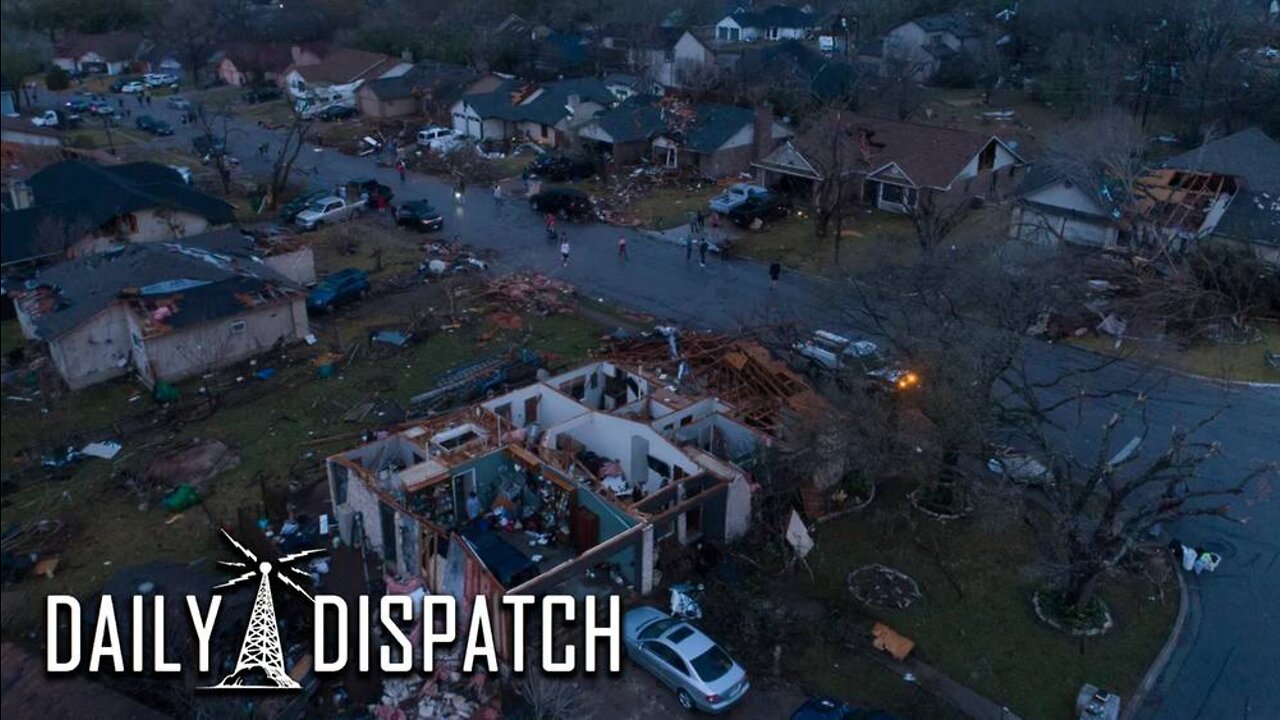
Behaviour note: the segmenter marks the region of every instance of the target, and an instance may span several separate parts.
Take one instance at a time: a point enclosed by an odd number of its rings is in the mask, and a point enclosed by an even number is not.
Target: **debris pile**
[[[697,393],[718,397],[732,405],[743,422],[770,433],[778,432],[787,413],[807,414],[826,408],[826,403],[801,376],[792,371],[757,341],[747,338],[736,338],[721,334],[693,332],[680,333],[668,328],[665,333],[614,341],[602,355],[621,364],[656,369],[664,380]]]
[[[572,284],[551,278],[540,273],[517,273],[490,281],[487,292],[500,302],[512,309],[544,316],[555,313],[572,313],[576,310],[575,296],[576,290]]]
[[[445,241],[434,241],[424,244],[423,249],[428,257],[419,266],[419,273],[436,276],[463,274],[489,270],[489,259],[493,254],[478,252],[466,245]]]
[[[380,720],[471,720],[475,718],[501,717],[491,690],[487,685],[487,676],[481,672],[465,678],[454,666],[457,660],[436,658],[437,669],[429,679],[414,677],[393,678],[384,681],[381,702],[374,710],[374,716]]]

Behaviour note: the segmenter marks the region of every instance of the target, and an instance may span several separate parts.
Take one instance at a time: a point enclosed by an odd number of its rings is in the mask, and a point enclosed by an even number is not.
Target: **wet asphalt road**
[[[374,160],[307,148],[298,159],[299,179],[319,187],[331,187],[352,178],[372,176],[395,188],[397,202],[424,197],[446,212],[445,237],[459,236],[464,243],[500,252],[495,270],[533,269],[574,283],[585,297],[598,298],[689,327],[729,329],[797,318],[813,328],[838,321],[822,281],[785,271],[779,287],[771,289],[763,263],[739,260],[723,263],[713,255],[705,268],[686,260],[684,248],[637,232],[599,224],[565,225],[573,249],[568,266],[562,266],[557,248],[545,241],[540,217],[517,198],[495,204],[490,188],[470,187],[464,203],[454,203],[448,183],[412,172],[403,184],[392,169],[376,167]],[[1248,519],[1245,525],[1195,517],[1169,530],[1185,543],[1218,551],[1225,559],[1217,572],[1191,579],[1192,602],[1186,631],[1168,667],[1136,717],[1146,720],[1280,719],[1280,503],[1255,500],[1256,493],[1233,504],[1235,515]],[[1158,454],[1160,438],[1172,424],[1189,424],[1226,407],[1204,436],[1221,442],[1223,453],[1205,467],[1209,482],[1228,484],[1255,461],[1280,459],[1280,388],[1229,387],[1119,362],[1090,378],[1096,388],[1146,390],[1154,432],[1146,456]],[[271,161],[253,152],[262,141],[277,146],[277,132],[234,120],[227,141],[232,155],[242,160],[241,172],[264,177]],[[1096,363],[1096,356],[1071,348],[1034,342],[1028,345],[1033,366],[1047,378],[1065,369]],[[146,112],[172,121],[178,133],[155,143],[190,152],[192,129],[177,124],[178,116],[158,98]],[[1110,413],[1123,408],[1129,400],[1120,397],[1092,404],[1084,415],[1086,426],[1100,427]],[[616,254],[617,239],[627,236],[630,258],[624,262]],[[1090,452],[1088,438],[1079,440],[1079,452]]]

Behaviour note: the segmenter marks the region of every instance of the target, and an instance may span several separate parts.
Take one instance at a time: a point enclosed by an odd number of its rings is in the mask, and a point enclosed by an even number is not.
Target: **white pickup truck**
[[[56,110],[46,110],[31,118],[33,125],[41,127],[64,129],[68,127],[73,127],[82,123],[82,118],[78,115],[70,115],[62,113]]]
[[[728,188],[722,193],[709,201],[709,207],[715,213],[726,214],[746,201],[749,197],[769,195],[768,189],[761,186],[747,183],[738,183]]]
[[[330,196],[316,200],[304,210],[298,213],[295,219],[295,224],[302,230],[313,230],[325,224],[351,219],[361,213],[366,205],[366,201],[361,200],[350,203],[336,196]]]

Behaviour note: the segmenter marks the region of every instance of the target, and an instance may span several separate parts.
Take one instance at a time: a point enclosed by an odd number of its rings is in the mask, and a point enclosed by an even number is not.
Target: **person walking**
[[[782,270],[780,262],[775,259],[770,265],[768,270],[771,283],[771,289],[776,288]]]
[[[693,239],[691,234],[687,234],[684,240],[685,253],[686,257],[686,263],[691,262],[692,258],[694,244]]]
[[[620,236],[618,240],[617,247],[618,258],[624,262],[629,260],[627,241],[625,236]]]
[[[397,172],[399,176],[400,181],[403,185],[406,181],[406,172],[407,168],[403,160],[397,160],[395,167]]]
[[[705,237],[699,240],[698,246],[700,261],[700,267],[705,268],[706,264],[707,254],[709,250],[709,244]]]
[[[336,195],[346,203],[348,196],[348,191],[346,186],[342,184],[338,184],[335,188]]]
[[[152,105],[152,97],[150,93],[145,93],[145,103],[148,108]]]
[[[493,197],[495,204],[500,207],[503,205],[503,194],[501,184],[495,184],[493,192]]]
[[[569,241],[567,237],[562,236],[560,246],[559,248],[562,259],[562,267],[567,267],[569,260],[571,248]]]

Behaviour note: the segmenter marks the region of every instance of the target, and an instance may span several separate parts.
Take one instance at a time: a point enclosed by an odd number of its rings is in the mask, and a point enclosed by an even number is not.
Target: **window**
[[[334,485],[333,490],[333,500],[335,506],[341,506],[346,504],[347,498],[348,471],[346,467],[338,464],[331,464]]]
[[[645,643],[645,648],[661,661],[680,673],[688,675],[688,670],[682,658],[672,649],[656,641],[650,641]]]
[[[229,323],[229,329],[232,334],[241,334],[245,332],[247,327],[245,320],[236,320]]]
[[[550,127],[543,123],[540,127],[540,131],[542,139],[547,139],[550,135]]]
[[[978,169],[980,171],[993,169],[996,155],[996,144],[993,140],[984,148],[979,156]]]
[[[905,188],[901,186],[885,183],[881,185],[881,202],[896,204],[902,205],[905,201]]]
[[[692,663],[695,673],[705,682],[712,682],[724,676],[733,666],[733,661],[719,646],[713,646],[704,653],[693,659]]]
[[[769,40],[778,40],[780,33],[779,28],[775,27],[769,27],[766,34]]]
[[[644,627],[639,634],[639,639],[650,639],[658,637],[672,627],[680,622],[679,620],[672,618],[662,620],[658,620],[651,624]]]

